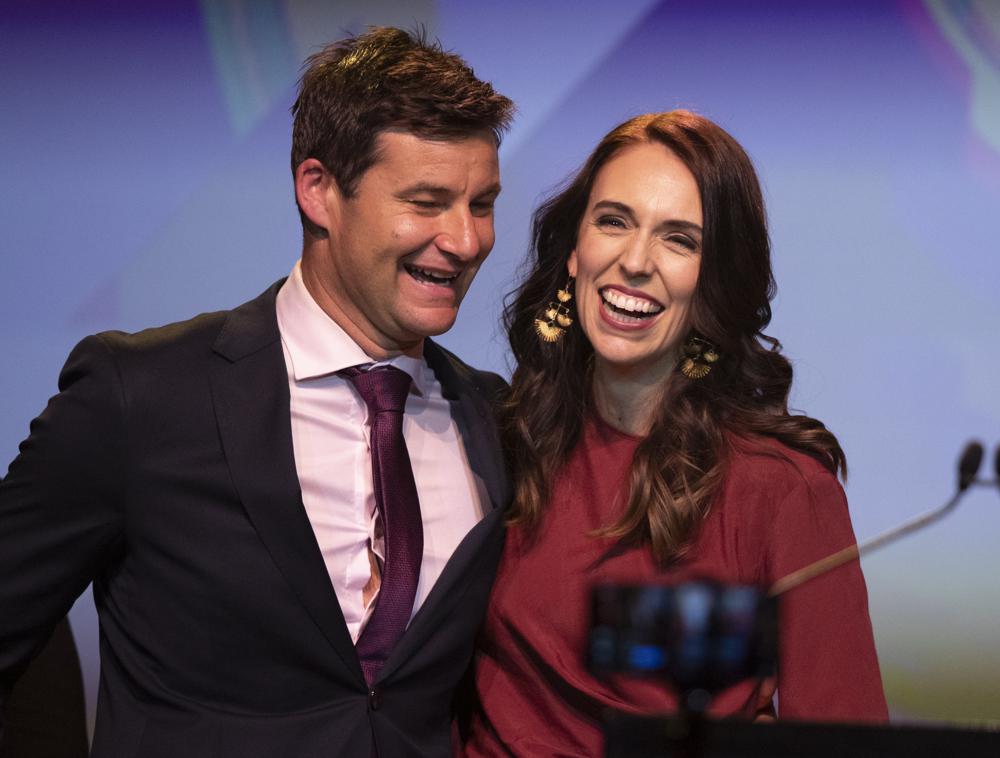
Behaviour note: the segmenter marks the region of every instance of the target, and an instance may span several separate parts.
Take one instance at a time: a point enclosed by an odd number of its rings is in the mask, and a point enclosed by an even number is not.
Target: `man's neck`
[[[302,279],[307,291],[319,307],[369,356],[377,361],[389,360],[400,355],[419,358],[423,355],[423,338],[407,344],[386,344],[384,340],[373,339],[362,325],[341,306],[341,300],[327,283],[333,281],[334,273],[318,270],[311,257],[307,257],[304,250],[301,263]]]

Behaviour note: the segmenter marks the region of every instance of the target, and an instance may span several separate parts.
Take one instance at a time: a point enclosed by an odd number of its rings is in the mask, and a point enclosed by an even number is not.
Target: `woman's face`
[[[702,237],[702,209],[697,181],[682,161],[663,144],[646,142],[628,146],[607,162],[597,174],[578,233],[578,242],[567,263],[570,275],[576,277],[575,294],[578,322],[594,349],[598,369],[656,383],[677,365],[679,345],[688,332],[689,312],[700,269]]]

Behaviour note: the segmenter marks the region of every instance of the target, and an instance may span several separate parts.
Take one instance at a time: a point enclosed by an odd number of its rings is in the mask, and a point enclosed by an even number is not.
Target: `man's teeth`
[[[451,284],[457,278],[458,274],[443,275],[414,266],[406,266],[407,271],[418,280],[436,284],[440,284],[444,285]]]
[[[639,314],[651,316],[663,310],[662,306],[648,300],[631,296],[627,296],[620,292],[608,289],[610,290],[604,290],[600,293],[603,300],[620,312],[638,316]]]

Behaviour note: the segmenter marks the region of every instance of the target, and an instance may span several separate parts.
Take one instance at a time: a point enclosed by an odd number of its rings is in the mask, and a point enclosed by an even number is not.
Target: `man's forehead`
[[[407,130],[384,130],[376,137],[375,148],[376,160],[401,158],[424,157],[430,160],[448,157],[459,158],[465,156],[471,159],[489,156],[495,160],[498,152],[495,139],[490,131],[486,130],[452,138],[443,138],[427,137]]]
[[[381,175],[395,186],[409,185],[425,188],[449,186],[459,177],[476,183],[476,192],[483,192],[495,185],[499,190],[499,163],[496,144],[490,132],[477,133],[454,139],[429,139],[411,132],[392,130],[380,133],[376,142],[375,161],[367,173]]]

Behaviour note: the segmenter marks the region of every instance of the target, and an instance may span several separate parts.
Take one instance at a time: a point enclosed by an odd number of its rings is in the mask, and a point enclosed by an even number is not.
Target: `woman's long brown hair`
[[[556,344],[540,341],[532,323],[567,280],[567,259],[576,245],[578,231],[594,181],[602,166],[626,146],[643,142],[660,143],[677,155],[694,175],[699,188],[703,214],[702,259],[691,315],[691,331],[718,346],[722,358],[705,379],[690,380],[678,370],[663,377],[662,401],[654,409],[650,433],[638,444],[630,470],[622,517],[601,532],[628,545],[648,544],[661,566],[679,558],[723,481],[730,439],[763,435],[814,457],[831,472],[846,475],[846,458],[836,438],[816,419],[788,413],[792,366],[780,352],[780,343],[762,332],[771,320],[770,301],[775,291],[765,213],[759,182],[748,155],[730,135],[711,121],[684,110],[635,117],[608,133],[567,187],[537,208],[531,225],[535,265],[505,306],[505,324],[517,366],[502,414],[501,432],[516,491],[511,521],[532,531],[539,525],[551,493],[553,479],[578,441],[591,403],[593,349],[577,324]]]

